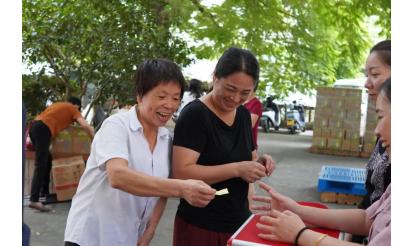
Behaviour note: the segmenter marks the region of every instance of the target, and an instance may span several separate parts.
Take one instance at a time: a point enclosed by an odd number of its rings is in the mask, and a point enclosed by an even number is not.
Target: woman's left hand
[[[257,160],[257,161],[266,167],[266,175],[269,176],[272,174],[275,169],[276,166],[275,163],[270,155],[266,154],[262,154]]]
[[[305,225],[298,215],[288,210],[282,212],[272,209],[268,215],[261,216],[259,221],[256,225],[262,232],[258,234],[259,237],[267,240],[274,241],[278,241],[282,242],[293,243],[295,238],[297,234]]]

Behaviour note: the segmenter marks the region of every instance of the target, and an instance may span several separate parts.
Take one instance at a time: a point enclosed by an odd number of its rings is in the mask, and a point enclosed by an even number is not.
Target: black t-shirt
[[[225,164],[233,162],[246,161],[252,160],[253,143],[250,114],[248,110],[242,106],[238,107],[233,125],[229,126],[219,118],[203,103],[200,100],[196,99],[185,107],[176,123],[174,134],[173,145],[180,146],[194,150],[200,154],[197,164],[208,166]],[[249,184],[241,178],[234,178],[210,185],[217,190],[228,188],[229,194],[221,196],[216,196],[206,207],[202,208],[193,207],[183,199],[180,200],[177,215],[187,222],[196,226],[209,230],[218,232],[231,233],[235,232],[251,214],[248,207],[248,199],[247,199]]]

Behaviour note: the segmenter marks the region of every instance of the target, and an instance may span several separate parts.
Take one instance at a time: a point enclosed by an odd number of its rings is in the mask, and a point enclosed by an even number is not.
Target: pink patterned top
[[[391,184],[389,184],[385,192],[380,199],[371,205],[366,211],[367,216],[372,222],[368,238],[368,245],[383,246],[387,246],[391,245]]]

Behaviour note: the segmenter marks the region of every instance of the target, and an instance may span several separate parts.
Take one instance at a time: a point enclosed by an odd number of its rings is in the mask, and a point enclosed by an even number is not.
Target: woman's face
[[[212,96],[217,107],[219,107],[219,110],[226,112],[230,112],[234,110],[246,101],[254,88],[254,79],[249,75],[243,72],[237,72],[223,78],[214,78],[213,83],[213,87]]]
[[[137,98],[139,114],[141,123],[145,126],[154,127],[164,126],[172,116],[173,114],[178,108],[181,100],[180,99],[181,87],[175,82],[169,82],[165,83],[162,83],[155,87],[141,98],[138,96]]]
[[[376,109],[378,120],[377,125],[375,129],[375,134],[378,136],[383,148],[385,148],[389,156],[391,156],[391,104],[383,93],[380,93],[377,99],[376,105]]]
[[[391,77],[391,67],[384,63],[380,58],[378,53],[374,51],[368,57],[366,61],[365,70],[367,78],[366,83],[365,81],[365,86],[368,90],[369,97],[372,99],[376,99],[379,93],[379,90],[384,81],[390,77]]]

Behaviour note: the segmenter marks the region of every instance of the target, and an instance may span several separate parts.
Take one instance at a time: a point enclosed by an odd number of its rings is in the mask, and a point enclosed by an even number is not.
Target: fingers
[[[260,189],[261,188],[270,194],[270,192],[272,189],[272,187],[260,181],[258,181],[259,185]]]
[[[273,241],[281,241],[277,235],[271,234],[269,234],[259,233],[258,236],[259,237],[266,240]]]
[[[251,207],[252,210],[259,211],[270,211],[271,207],[271,205],[269,204],[264,205],[260,205],[252,204]]]
[[[260,202],[269,203],[270,205],[271,199],[270,197],[260,196],[254,195],[253,197],[252,195],[252,200]]]
[[[275,163],[270,155],[264,154],[257,160],[257,161],[263,165],[266,169],[266,175],[269,176],[272,174],[275,168]]]

